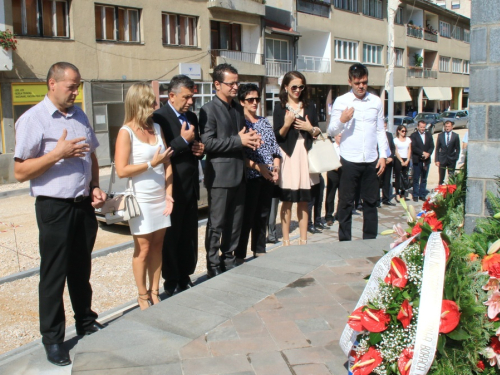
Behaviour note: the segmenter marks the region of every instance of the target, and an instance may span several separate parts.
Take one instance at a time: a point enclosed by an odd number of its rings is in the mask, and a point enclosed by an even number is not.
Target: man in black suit
[[[439,135],[437,139],[436,150],[435,163],[439,170],[439,185],[443,184],[445,176],[446,170],[448,170],[448,177],[454,174],[455,167],[460,154],[460,140],[458,134],[452,131],[454,123],[451,121],[446,121],[444,128],[445,131]]]
[[[419,198],[423,201],[426,197],[427,192],[426,188],[427,182],[427,177],[429,172],[431,161],[431,156],[434,150],[434,143],[432,135],[426,131],[426,121],[419,121],[417,127],[418,132],[415,132],[410,136],[412,148],[413,178],[413,201],[417,202]]]
[[[387,130],[387,120],[385,120],[384,126],[386,131],[386,135],[389,147],[388,151],[387,149],[386,167],[383,173],[379,177],[379,183],[381,187],[382,191],[382,204],[390,206],[395,206],[395,204],[391,202],[391,183],[393,166],[393,162],[395,155],[395,146],[393,138],[393,134]],[[379,197],[379,204],[380,202],[380,195]]]
[[[168,102],[153,114],[154,122],[158,123],[161,127],[167,143],[174,151],[171,157],[171,161],[173,169],[173,197],[175,202],[171,217],[171,226],[167,228],[163,245],[163,254],[162,275],[165,280],[164,285],[165,293],[169,296],[173,295],[176,289],[181,292],[192,286],[190,275],[194,273],[198,257],[198,212],[197,201],[199,197],[199,179],[198,160],[203,156],[204,146],[200,141],[197,116],[189,110],[193,102],[195,82],[185,75],[178,75],[173,77],[168,86]]]
[[[205,169],[205,182],[208,192],[209,214],[206,231],[205,245],[207,253],[207,277],[213,277],[236,266],[234,252],[238,244],[242,225],[245,191],[244,168],[244,156],[243,147],[249,147],[255,150],[260,144],[260,138],[254,130],[245,133],[245,121],[241,105],[233,99],[237,96],[238,84],[238,71],[229,64],[220,64],[213,70],[213,81],[216,91],[216,95],[213,100],[205,104],[200,111],[200,132],[207,156],[207,161]]]

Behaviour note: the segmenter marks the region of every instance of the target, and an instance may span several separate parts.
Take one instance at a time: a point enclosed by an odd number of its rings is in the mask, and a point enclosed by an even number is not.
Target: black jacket
[[[449,165],[457,162],[460,154],[460,140],[458,134],[454,132],[451,132],[449,145],[446,145],[445,136],[447,132],[443,132],[437,137],[436,149],[435,162],[440,162],[440,164]]]
[[[227,107],[218,97],[214,97],[213,100],[205,104],[200,110],[200,132],[202,141],[205,146],[205,152],[207,156],[207,162],[205,168],[205,184],[207,188],[226,188],[238,186],[242,181],[244,177],[244,155],[242,142],[238,133],[245,125],[245,120],[243,114],[243,110],[240,104],[233,100],[231,106],[236,109],[236,123],[233,123]]]
[[[273,114],[273,126],[278,144],[285,151],[288,156],[291,156],[298,138],[299,133],[301,133],[305,140],[305,146],[308,151],[312,148],[313,138],[309,132],[296,130],[292,124],[286,136],[282,137],[278,131],[284,126],[284,120],[287,109],[282,107],[281,102],[276,102]],[[318,119],[315,106],[311,101],[308,106],[304,110],[304,119],[307,115],[312,127],[318,127]]]
[[[166,140],[168,146],[175,150],[171,157],[171,161],[173,172],[173,197],[176,202],[188,199],[194,194],[199,200],[199,177],[198,162],[199,158],[194,155],[189,146],[180,135],[181,127],[182,126],[177,116],[168,103],[153,113],[153,120],[160,125]],[[195,127],[195,136],[196,140],[200,141],[199,132],[198,119],[194,113],[189,111],[184,114],[187,118],[190,124]]]
[[[395,146],[393,136],[394,135],[390,132],[386,131],[386,135],[391,153],[391,154],[386,156],[389,158],[389,157],[393,159],[395,158]]]
[[[433,153],[435,147],[432,135],[425,131],[425,144],[423,143],[420,135],[418,131],[415,131],[410,137],[412,144],[412,158],[413,164],[418,164],[423,159],[425,164],[430,164],[432,158],[430,157],[424,160],[422,157],[424,152],[431,154]]]

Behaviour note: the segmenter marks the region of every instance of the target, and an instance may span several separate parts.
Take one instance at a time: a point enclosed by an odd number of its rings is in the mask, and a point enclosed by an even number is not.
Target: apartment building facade
[[[3,51],[0,55],[0,117],[1,121],[0,158],[0,183],[13,181],[13,153],[15,145],[15,122],[28,108],[42,100],[46,91],[45,82],[47,69],[56,61],[70,61],[79,67],[83,82],[77,102],[87,114],[101,144],[96,154],[101,165],[110,164],[113,155],[115,139],[124,118],[124,97],[129,86],[138,81],[151,81],[160,105],[166,103],[166,88],[170,78],[178,73],[187,74],[197,82],[194,108],[195,112],[214,95],[211,74],[214,66],[222,62],[229,62],[239,70],[241,82],[257,82],[266,100],[261,107],[261,115],[271,116],[279,89],[280,77],[289,70],[296,69],[304,72],[321,121],[328,119],[328,106],[339,95],[347,91],[347,69],[355,60],[369,65],[371,90],[385,98],[384,84],[387,59],[387,0],[265,0],[212,0],[97,0],[0,0],[0,28],[13,30],[18,41],[17,51]],[[402,3],[397,17],[395,85],[397,89],[396,110],[404,113],[410,106],[416,109],[461,108],[467,105],[469,45],[469,19],[426,1],[416,0]],[[438,32],[425,33],[427,22]]]

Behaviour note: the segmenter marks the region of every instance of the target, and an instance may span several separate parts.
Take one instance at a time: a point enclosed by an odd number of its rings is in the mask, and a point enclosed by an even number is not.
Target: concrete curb
[[[27,270],[23,271],[0,278],[0,285],[4,283],[10,282],[29,277],[39,274],[41,268],[37,267]],[[133,241],[127,241],[127,242],[109,247],[104,249],[102,249],[92,253],[91,258],[93,259],[99,257],[105,256],[112,253],[124,250],[133,246]]]
[[[1,192],[0,193],[0,199],[13,197],[23,195],[29,195],[30,189],[28,188],[21,188],[23,189],[12,190]]]

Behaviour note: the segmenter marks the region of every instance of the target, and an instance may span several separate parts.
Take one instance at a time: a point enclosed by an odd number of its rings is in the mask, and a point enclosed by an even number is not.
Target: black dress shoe
[[[319,223],[315,225],[315,228],[319,230],[329,230],[330,228],[326,225],[322,223]]]
[[[321,233],[323,232],[320,230],[319,230],[312,225],[309,225],[308,227],[308,231],[312,234]]]
[[[180,292],[184,291],[193,287],[194,287],[194,285],[190,280],[186,283],[179,283],[177,290]]]
[[[177,287],[177,281],[171,280],[164,282],[164,293],[165,293],[167,297],[169,297],[173,296]]]
[[[60,366],[65,366],[71,364],[69,353],[63,346],[63,344],[44,344],[45,352],[46,350],[47,360],[51,363]]]
[[[334,220],[330,219],[326,221],[326,225],[328,226],[332,226],[334,224]]]
[[[397,205],[391,202],[381,202],[385,205],[391,206],[395,206]]]
[[[426,198],[424,197],[420,197],[418,198],[422,201],[426,201]]]
[[[416,202],[418,202],[418,197],[413,197],[413,201]]]
[[[207,270],[207,276],[209,279],[213,277],[217,276],[223,273],[222,269],[219,267],[208,267]]]
[[[96,321],[93,324],[87,327],[83,328],[77,328],[76,331],[77,335],[82,336],[89,335],[101,330],[105,327],[104,326]]]
[[[276,239],[271,239],[267,238],[266,241],[266,243],[270,244],[274,244],[278,243],[278,240]]]

